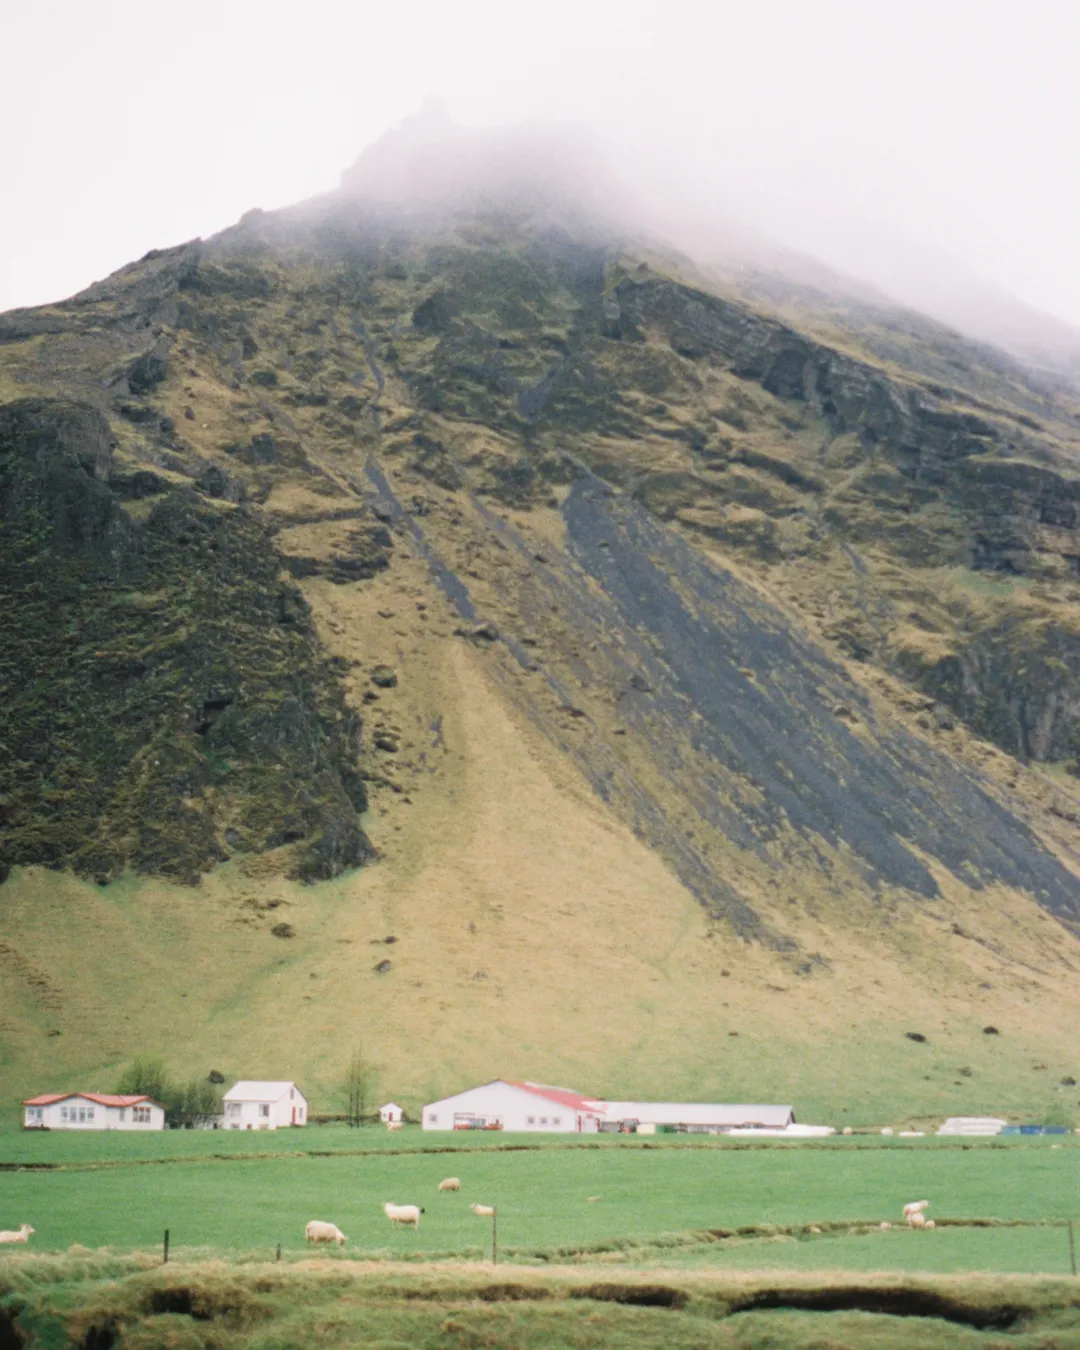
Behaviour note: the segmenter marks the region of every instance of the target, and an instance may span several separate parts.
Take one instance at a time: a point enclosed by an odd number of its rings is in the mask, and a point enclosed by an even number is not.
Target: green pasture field
[[[123,1252],[156,1247],[168,1227],[174,1253],[264,1256],[280,1243],[286,1260],[305,1254],[304,1226],[310,1218],[331,1220],[348,1235],[348,1255],[392,1259],[479,1259],[490,1252],[490,1223],[471,1214],[470,1201],[498,1206],[500,1247],[513,1260],[590,1259],[685,1267],[1069,1273],[1066,1220],[1080,1217],[1080,1147],[1069,1138],[1004,1141],[903,1141],[856,1138],[799,1144],[744,1144],[676,1135],[660,1146],[615,1136],[591,1143],[524,1136],[441,1136],[330,1128],[262,1134],[207,1132],[4,1135],[0,1144],[0,1228],[31,1222],[34,1250],[60,1252],[74,1244]],[[937,1220],[995,1219],[1004,1225],[985,1228],[943,1226],[932,1232],[911,1232],[900,1221],[903,1202],[923,1197]],[[384,1200],[425,1206],[420,1232],[392,1227],[380,1209]],[[708,1231],[765,1226],[805,1231],[714,1237]],[[449,1174],[461,1177],[461,1193],[438,1193],[438,1182]],[[891,1220],[891,1230],[845,1228]],[[805,1229],[839,1224],[817,1235]],[[41,1161],[61,1166],[38,1171]]]
[[[0,1248],[0,1345],[63,1347],[111,1346],[118,1350],[292,1350],[301,1344],[334,1350],[498,1350],[825,1350],[1005,1350],[1080,1349],[1080,1281],[1071,1278],[1067,1220],[1080,1215],[1080,1140],[899,1140],[868,1136],[790,1144],[685,1137],[572,1139],[325,1128],[262,1134],[209,1132],[0,1134],[0,1228],[28,1221],[37,1229],[28,1248]],[[307,1248],[302,1229],[311,1217],[336,1222],[350,1238],[346,1251]],[[384,1199],[425,1206],[420,1232],[393,1228],[380,1210]],[[919,1233],[902,1225],[902,1204],[926,1197],[940,1228]],[[498,1206],[499,1266],[491,1265],[491,1223],[468,1210],[471,1200]],[[438,1193],[439,1180],[459,1175],[461,1193]],[[170,1264],[161,1264],[161,1239],[170,1229]]]

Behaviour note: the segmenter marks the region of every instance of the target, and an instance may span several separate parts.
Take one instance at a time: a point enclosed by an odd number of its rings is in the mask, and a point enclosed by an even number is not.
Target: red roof
[[[504,1080],[510,1085],[521,1090],[546,1099],[571,1110],[585,1112],[597,1115],[604,1114],[604,1106],[594,1099],[586,1098],[570,1089],[550,1086],[527,1081]]]
[[[71,1092],[58,1094],[45,1094],[23,1101],[23,1106],[44,1106],[75,1098],[82,1098],[107,1107],[124,1108],[146,1102],[156,1105],[161,1105],[144,1094],[128,1095],[82,1092]]]

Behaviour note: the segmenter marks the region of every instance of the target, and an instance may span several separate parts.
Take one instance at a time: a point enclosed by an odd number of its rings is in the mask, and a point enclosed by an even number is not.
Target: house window
[[[259,1114],[260,1118],[268,1118],[270,1113],[270,1106],[266,1103],[259,1103]]]
[[[90,1107],[80,1106],[78,1109],[78,1123],[88,1123],[93,1122],[95,1115],[95,1108],[91,1106]]]
[[[536,1122],[535,1116],[526,1116],[526,1124],[531,1126],[535,1126]]]
[[[552,1117],[551,1122],[553,1126],[561,1126],[561,1117],[557,1117]]]
[[[126,1108],[121,1107],[119,1110],[119,1119],[121,1123],[126,1122]]]
[[[290,1100],[294,1100],[295,1098],[295,1091],[292,1089],[290,1089]]]
[[[437,1124],[438,1118],[437,1114],[433,1113],[429,1113],[427,1119],[428,1125],[433,1125]]]
[[[28,1108],[27,1115],[28,1121],[41,1121],[43,1118],[43,1108],[37,1107]]]
[[[241,1106],[239,1102],[231,1102],[227,1104],[228,1114],[232,1117],[236,1117],[240,1115],[241,1111]]]
[[[544,1116],[540,1116],[539,1121],[540,1125],[548,1125],[548,1117]]]
[[[148,1124],[151,1120],[151,1108],[148,1106],[137,1106],[132,1108],[132,1118],[134,1123]]]

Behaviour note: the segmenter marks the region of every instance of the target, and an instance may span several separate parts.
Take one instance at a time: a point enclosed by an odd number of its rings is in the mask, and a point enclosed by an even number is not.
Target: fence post
[[[164,1230],[163,1253],[163,1264],[167,1264],[169,1257],[169,1244],[170,1238],[169,1229]]]
[[[492,1256],[493,1266],[497,1264],[497,1207],[493,1207],[492,1222]]]
[[[276,1248],[276,1261],[279,1262],[281,1261],[281,1245],[279,1241]]]
[[[1068,1230],[1071,1272],[1074,1277],[1077,1273],[1074,1236],[1074,1225],[1071,1219],[1068,1222]]]

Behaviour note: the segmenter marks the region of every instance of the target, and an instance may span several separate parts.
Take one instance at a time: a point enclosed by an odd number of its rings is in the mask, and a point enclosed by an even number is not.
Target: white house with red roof
[[[423,1107],[422,1121],[424,1130],[484,1129],[523,1132],[596,1132],[604,1115],[603,1104],[569,1089],[527,1081],[496,1080]]]
[[[92,1130],[161,1130],[165,1128],[165,1109],[162,1104],[143,1094],[53,1093],[40,1095],[23,1101],[25,1128]]]

